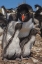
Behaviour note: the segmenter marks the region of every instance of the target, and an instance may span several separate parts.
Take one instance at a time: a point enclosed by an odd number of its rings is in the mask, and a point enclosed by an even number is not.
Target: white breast
[[[21,30],[20,31],[19,36],[20,38],[28,36],[31,29],[34,28],[34,25],[31,18],[28,22],[24,22]]]

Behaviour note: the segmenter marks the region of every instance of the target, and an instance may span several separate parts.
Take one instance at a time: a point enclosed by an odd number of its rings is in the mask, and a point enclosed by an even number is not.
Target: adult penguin
[[[33,13],[32,12],[33,10],[31,6],[27,4],[22,4],[18,6],[17,10],[18,18],[18,22],[22,22],[23,24],[22,25],[22,29],[20,30],[19,37],[21,42],[20,43],[21,48],[22,52],[22,57],[28,57],[30,55],[32,44],[34,43],[35,39],[36,32],[35,27],[33,21],[34,17],[33,19]]]
[[[42,36],[42,7],[41,6],[36,4],[35,7],[36,8],[35,17],[38,21],[39,22],[39,26],[41,33],[41,38]]]

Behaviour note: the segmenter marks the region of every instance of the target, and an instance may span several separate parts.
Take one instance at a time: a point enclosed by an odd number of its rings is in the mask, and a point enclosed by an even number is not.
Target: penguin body
[[[8,33],[8,30],[7,33],[4,34],[4,37],[6,37],[6,39],[5,40],[3,39],[3,49],[4,49],[4,54],[3,54],[3,57],[4,59],[6,58],[6,59],[9,59],[10,60],[11,59],[12,60],[12,59],[15,59],[21,56],[21,49],[19,43],[20,43],[20,41],[18,35],[19,35],[19,32],[21,28],[21,23],[18,22],[17,23],[13,21],[12,21],[12,23],[10,23],[8,27],[10,30],[12,26],[12,28],[14,32],[11,34]],[[9,39],[11,39],[10,44],[8,44]],[[7,34],[7,36],[5,36],[5,34]],[[9,27],[10,25],[11,24],[11,27]],[[11,39],[12,36],[14,37]],[[15,23],[13,24],[13,23]],[[13,26],[12,25],[13,24]],[[15,26],[13,27],[13,26]],[[15,24],[15,25],[14,25]],[[19,26],[19,27],[18,27]],[[11,31],[10,31],[11,32]],[[15,33],[15,34],[14,33]],[[13,34],[14,34],[14,35]],[[5,44],[5,45],[4,45]]]

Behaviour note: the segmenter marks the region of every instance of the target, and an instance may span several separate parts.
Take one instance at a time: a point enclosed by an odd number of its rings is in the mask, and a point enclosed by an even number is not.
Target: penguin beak
[[[24,21],[26,17],[25,16],[23,13],[22,17],[22,21]]]

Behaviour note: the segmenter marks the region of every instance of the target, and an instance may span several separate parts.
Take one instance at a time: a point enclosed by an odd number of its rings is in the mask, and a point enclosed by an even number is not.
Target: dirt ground
[[[34,45],[31,50],[31,54],[30,58],[26,59],[18,60],[13,60],[7,61],[3,61],[1,55],[2,51],[1,46],[0,44],[0,64],[42,64],[42,39],[38,33],[36,36],[36,40]]]

